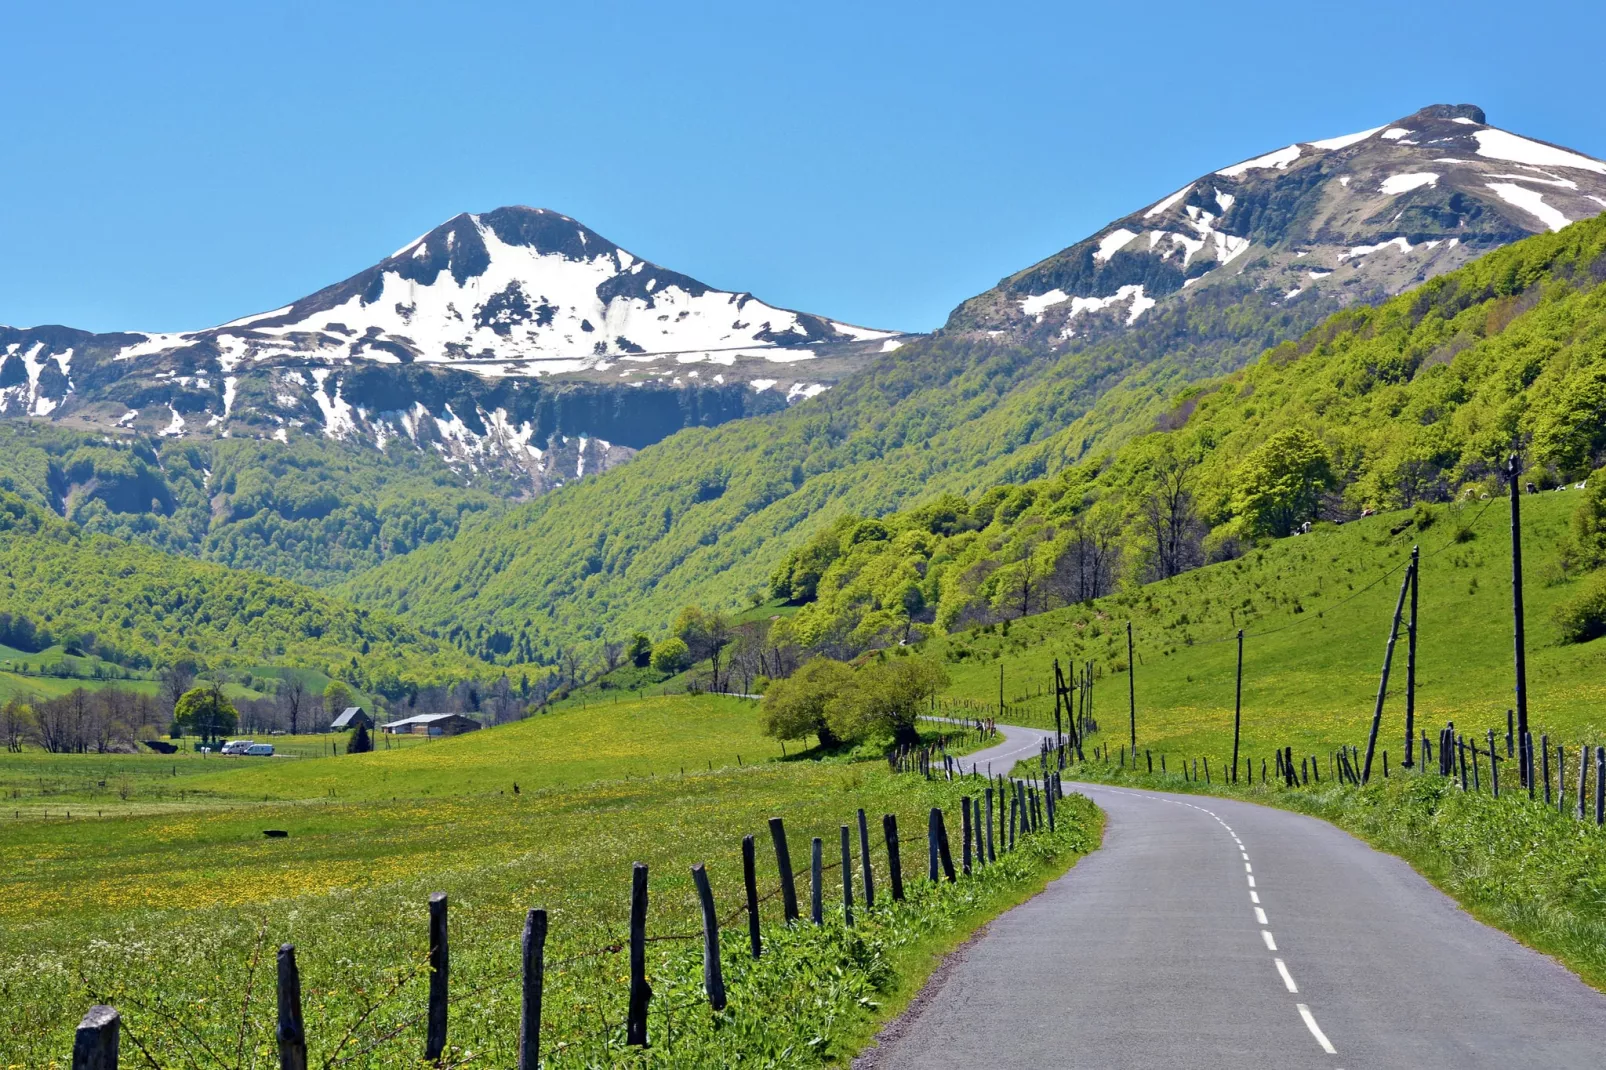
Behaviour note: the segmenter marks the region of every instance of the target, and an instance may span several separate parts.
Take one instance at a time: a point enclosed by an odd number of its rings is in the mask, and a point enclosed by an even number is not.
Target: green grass
[[[1497,500],[1436,509],[1426,531],[1409,522],[1409,513],[1386,514],[1276,542],[1237,561],[1214,565],[1112,597],[987,629],[931,640],[925,649],[946,661],[953,682],[947,700],[997,705],[999,665],[1004,666],[1009,721],[1041,725],[1052,724],[1052,658],[1074,665],[1091,658],[1096,663],[1095,709],[1110,745],[1125,743],[1128,729],[1125,623],[1135,622],[1137,737],[1140,748],[1225,762],[1231,753],[1237,627],[1245,630],[1242,747],[1256,756],[1281,746],[1325,754],[1340,743],[1363,744],[1371,719],[1389,624],[1398,594],[1400,571],[1414,542],[1422,551],[1417,704],[1418,724],[1430,733],[1452,718],[1463,731],[1503,730],[1513,688],[1508,505]],[[1563,645],[1550,610],[1576,590],[1577,581],[1556,582],[1556,546],[1579,495],[1565,492],[1525,497],[1523,504],[1529,703],[1532,730],[1568,744],[1606,736],[1606,642]],[[1381,740],[1398,762],[1403,732],[1405,641],[1398,643]],[[1473,537],[1458,543],[1454,532],[1464,524]]]
[[[552,915],[546,1046],[552,1066],[630,1061],[618,1046],[625,998],[622,954],[576,955],[616,945],[625,931],[630,863],[652,867],[649,933],[670,938],[648,945],[655,1045],[642,1061],[662,1065],[727,1065],[732,1051],[770,1066],[807,1066],[845,1057],[915,988],[939,955],[988,917],[1029,894],[1097,841],[1097,816],[1089,805],[1070,804],[1062,828],[980,878],[932,891],[923,881],[925,812],[933,804],[954,811],[967,785],[892,776],[883,764],[761,760],[751,704],[729,699],[680,697],[565,713],[386,753],[246,765],[186,757],[181,782],[211,796],[175,810],[90,819],[3,822],[0,834],[0,1066],[59,1066],[83,1007],[101,998],[121,1007],[136,1039],[163,1065],[183,1065],[180,1052],[214,1051],[201,1065],[267,1064],[272,1054],[271,949],[283,940],[297,943],[316,1065],[353,1033],[341,1056],[374,1045],[350,1066],[416,1066],[425,978],[421,971],[426,897],[443,889],[452,900],[453,1043],[485,1065],[508,1065],[517,1021],[516,940],[526,907],[546,906]],[[899,816],[911,903],[894,911],[886,901],[885,854],[877,839],[874,873],[882,898],[851,933],[836,918],[821,929],[782,930],[777,899],[761,907],[771,952],[755,966],[742,952],[745,930],[738,917],[741,835],[757,835],[761,889],[772,892],[778,880],[764,824],[772,814],[786,817],[795,867],[806,870],[809,836],[822,836],[835,859],[838,829],[860,808]],[[698,931],[688,866],[706,861],[722,918],[731,1008],[717,1019],[699,1002],[699,945],[676,937]],[[33,753],[12,757],[0,770],[52,764]],[[840,876],[830,873],[826,902],[839,902]],[[266,827],[289,830],[288,839],[266,839]],[[98,760],[143,767],[144,758]]]

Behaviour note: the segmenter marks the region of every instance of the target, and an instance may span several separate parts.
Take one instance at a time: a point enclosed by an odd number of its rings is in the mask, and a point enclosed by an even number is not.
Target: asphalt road
[[[880,1068],[1172,1068],[1179,1070],[1322,1067],[1337,1070],[1606,1067],[1606,999],[1555,962],[1470,917],[1405,864],[1314,818],[1236,801],[1069,783],[1108,814],[1104,844],[1037,897],[1002,916],[946,962],[914,1004],[854,1066]],[[1005,742],[962,760],[1004,773],[1015,759],[1036,755],[1041,730],[1008,728]]]

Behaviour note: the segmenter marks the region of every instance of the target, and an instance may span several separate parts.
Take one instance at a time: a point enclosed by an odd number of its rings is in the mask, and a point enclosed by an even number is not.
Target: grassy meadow
[[[1097,842],[1097,815],[1087,803],[1067,803],[1060,828],[977,878],[932,890],[924,880],[924,814],[934,804],[949,809],[956,842],[959,795],[975,787],[890,775],[885,764],[779,760],[779,746],[759,735],[752,702],[705,695],[603,704],[387,752],[259,762],[98,756],[113,783],[123,765],[134,787],[105,817],[0,822],[0,1068],[62,1066],[78,1016],[95,1000],[118,1005],[130,1026],[123,1045],[135,1065],[261,1067],[272,1064],[272,950],[283,941],[297,944],[314,1066],[415,1067],[422,1045],[427,895],[444,890],[452,898],[452,1064],[509,1065],[517,1028],[517,937],[529,906],[551,911],[545,1047],[549,1067],[609,1064],[716,1065],[736,1049],[769,1066],[810,1066],[849,1055],[885,1013],[905,1000],[942,952],[998,910],[1018,901]],[[741,836],[757,836],[761,894],[779,886],[765,821],[785,817],[806,913],[809,837],[822,837],[829,865],[858,806],[872,815],[877,906],[848,931],[836,907],[823,928],[783,929],[776,897],[760,907],[772,951],[756,963],[747,956],[741,916]],[[656,992],[648,1054],[621,1047],[630,863],[651,866],[649,974]],[[690,864],[706,861],[721,918],[731,1007],[714,1016],[700,998],[700,946]],[[910,903],[892,910],[878,817],[898,814]],[[62,770],[71,756],[9,755],[0,775],[18,791],[26,768]],[[141,810],[163,775],[186,789],[184,800]],[[825,903],[840,903],[840,872],[826,875]]]
[[[1309,535],[1280,540],[1243,557],[1078,606],[930,641],[926,650],[944,659],[953,681],[945,700],[996,705],[1001,664],[1010,721],[1052,725],[1052,659],[1075,665],[1092,658],[1097,670],[1094,700],[1104,739],[1117,747],[1127,739],[1126,621],[1134,622],[1138,745],[1156,751],[1222,760],[1231,752],[1237,630],[1244,629],[1243,748],[1258,755],[1280,745],[1323,754],[1340,743],[1363,744],[1375,701],[1387,633],[1411,546],[1421,546],[1417,722],[1431,735],[1449,719],[1465,732],[1505,726],[1505,710],[1512,705],[1512,667],[1509,512],[1504,498],[1371,517],[1340,526],[1320,525]],[[1579,494],[1554,492],[1525,497],[1522,504],[1529,703],[1532,728],[1568,745],[1606,735],[1606,642],[1562,644],[1552,608],[1577,590],[1577,575],[1563,577],[1556,552]],[[1402,624],[1381,740],[1398,761],[1402,741],[1406,646]]]

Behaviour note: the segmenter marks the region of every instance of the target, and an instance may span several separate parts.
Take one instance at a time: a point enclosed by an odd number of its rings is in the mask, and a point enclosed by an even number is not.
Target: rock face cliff
[[[0,328],[0,414],[170,437],[217,436],[276,438],[310,434],[383,448],[397,439],[436,452],[465,474],[488,468],[527,475],[532,493],[601,470],[677,430],[774,410],[821,391],[899,341],[900,336],[769,305],[748,294],[723,291],[635,256],[568,217],[543,209],[511,207],[454,217],[363,272],[276,310],[196,332],[93,334],[64,327]]]

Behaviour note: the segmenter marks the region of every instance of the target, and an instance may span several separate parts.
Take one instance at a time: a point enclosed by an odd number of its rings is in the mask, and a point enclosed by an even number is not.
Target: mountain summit
[[[537,490],[608,466],[685,425],[713,423],[775,409],[823,390],[898,342],[898,333],[868,329],[767,304],[747,293],[723,291],[633,255],[570,217],[541,208],[506,207],[455,216],[366,270],[281,308],[195,332],[94,334],[61,327],[0,328],[0,415],[59,419],[174,437],[199,434],[287,439],[293,433],[311,433],[381,446],[398,439],[437,450],[464,471],[491,466],[528,472]]]
[[[1437,104],[1378,127],[1338,137],[1289,145],[1198,178],[1173,193],[1013,276],[954,310],[947,329],[1000,332],[1061,346],[1079,334],[1127,326],[1178,294],[1225,288],[1234,296],[1253,291],[1272,294],[1284,304],[1321,298],[1338,304],[1378,299],[1448,270],[1502,245],[1606,210],[1606,162],[1490,126],[1481,107]]]

